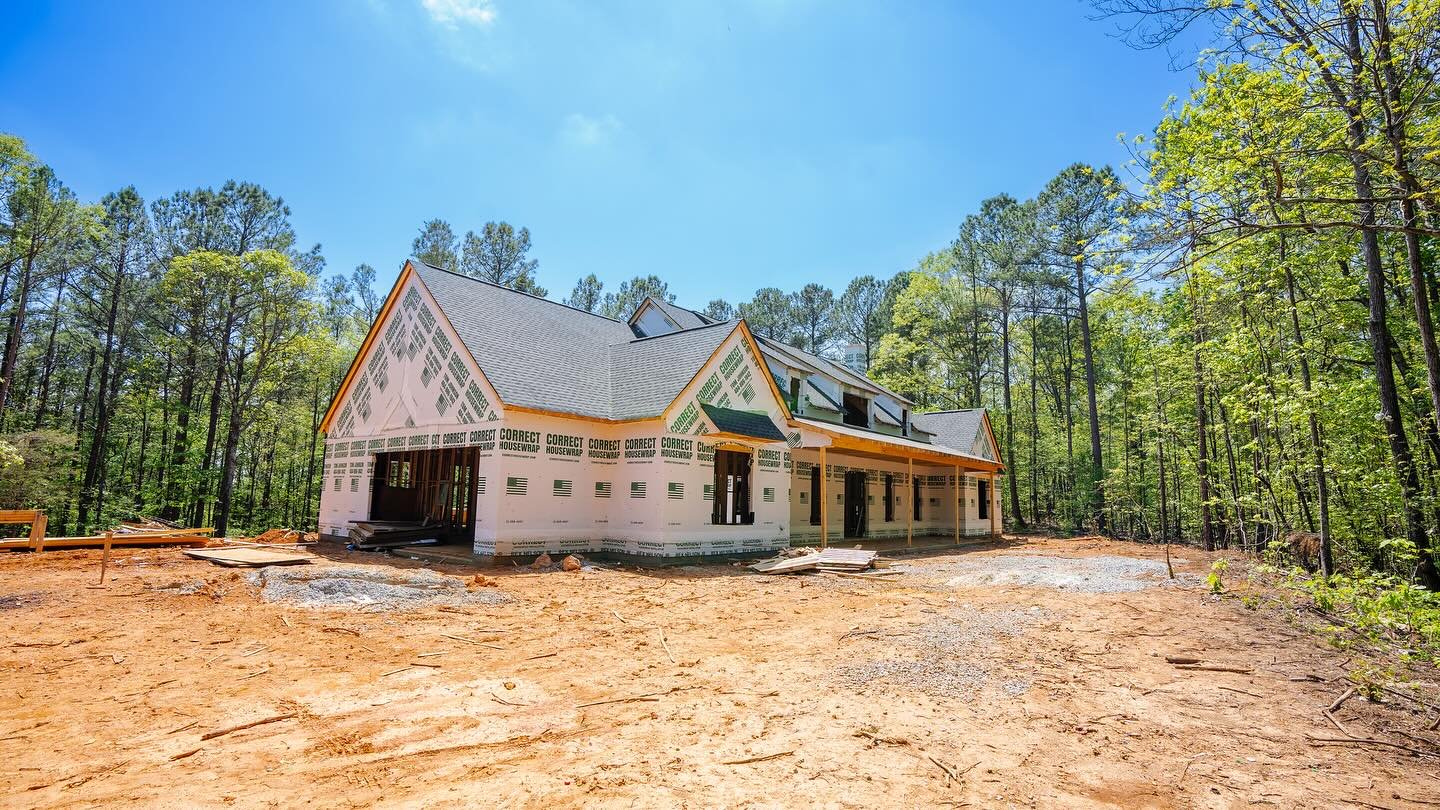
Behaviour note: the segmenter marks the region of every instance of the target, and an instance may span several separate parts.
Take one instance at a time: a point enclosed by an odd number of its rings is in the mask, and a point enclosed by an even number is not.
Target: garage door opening
[[[475,447],[439,450],[408,451],[377,454],[369,520],[379,522],[413,523],[437,527],[449,542],[474,542],[478,451]]]

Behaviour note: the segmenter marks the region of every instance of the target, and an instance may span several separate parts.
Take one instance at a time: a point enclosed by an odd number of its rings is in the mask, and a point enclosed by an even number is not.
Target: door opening
[[[474,542],[478,449],[461,447],[450,449],[380,453],[376,455],[369,515],[371,521],[418,523],[440,527],[449,542]]]
[[[844,495],[844,537],[864,537],[866,530],[867,508],[866,473],[862,471],[850,471],[845,474]]]

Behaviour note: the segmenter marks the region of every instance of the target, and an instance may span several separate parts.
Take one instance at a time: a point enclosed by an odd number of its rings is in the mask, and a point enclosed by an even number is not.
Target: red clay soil
[[[735,807],[816,806],[1236,807],[1433,807],[1440,802],[1440,733],[1425,731],[1437,714],[1404,699],[1386,705],[1350,698],[1328,720],[1323,711],[1344,692],[1352,661],[1270,611],[1211,596],[1201,581],[1210,559],[1185,548],[1182,583],[1119,593],[947,584],[954,567],[1006,554],[1159,558],[1157,548],[1090,540],[1029,540],[901,561],[902,574],[877,580],[820,576],[760,576],[726,564],[648,572],[606,565],[571,573],[489,570],[513,602],[373,614],[265,602],[243,574],[162,549],[116,551],[105,587],[97,587],[98,551],[0,554],[0,807],[119,806]],[[415,563],[335,551],[326,565],[355,562],[407,568]],[[1187,657],[1239,672],[1181,668],[1165,656]],[[199,584],[191,595],[163,587]]]

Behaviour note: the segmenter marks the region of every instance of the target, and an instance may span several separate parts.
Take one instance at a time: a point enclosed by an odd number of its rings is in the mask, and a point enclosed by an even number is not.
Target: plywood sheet
[[[187,549],[183,553],[195,558],[208,560],[217,564],[233,567],[260,567],[271,565],[305,564],[314,559],[313,555],[302,553],[280,552],[254,548],[241,547],[235,548],[201,549]]]

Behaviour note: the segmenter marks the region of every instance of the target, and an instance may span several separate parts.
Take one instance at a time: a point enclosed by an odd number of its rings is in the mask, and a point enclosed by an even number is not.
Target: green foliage
[[[1212,594],[1220,594],[1225,591],[1223,579],[1224,574],[1228,571],[1229,565],[1228,561],[1223,557],[1214,561],[1206,578],[1206,583]]]
[[[66,480],[76,460],[74,437],[61,431],[40,430],[0,436],[0,509],[41,509],[51,513],[58,512],[70,495]]]
[[[1408,645],[1420,656],[1432,661],[1440,651],[1440,595],[1391,575],[1368,573],[1354,576],[1339,574],[1330,577],[1292,578],[1290,584],[1310,598],[1317,609],[1352,631],[1368,639]]]

